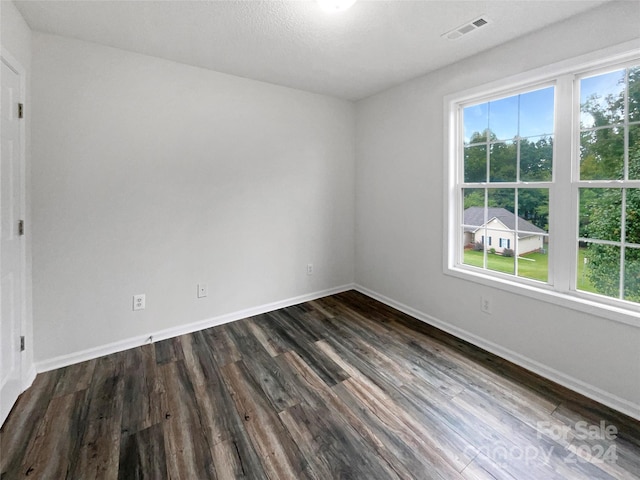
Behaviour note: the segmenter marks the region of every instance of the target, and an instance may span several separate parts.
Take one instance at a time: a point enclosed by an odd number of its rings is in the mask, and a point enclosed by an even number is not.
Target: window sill
[[[485,274],[474,269],[459,266],[445,268],[444,273],[451,276],[523,296],[603,318],[612,321],[640,328],[640,311],[602,303],[592,299],[583,297],[578,293],[565,293],[559,292],[543,284],[539,286],[521,283],[497,276]]]

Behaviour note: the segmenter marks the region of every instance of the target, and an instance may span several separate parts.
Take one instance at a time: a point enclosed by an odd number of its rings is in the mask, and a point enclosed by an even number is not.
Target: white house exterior
[[[484,245],[486,249],[495,249],[496,253],[501,253],[506,249],[511,249],[519,255],[540,250],[544,247],[544,241],[545,231],[518,216],[516,226],[516,215],[503,208],[487,208],[487,220],[484,224],[484,207],[470,207],[464,211],[464,239],[465,245],[472,245],[477,242]],[[518,232],[516,243],[516,227]]]

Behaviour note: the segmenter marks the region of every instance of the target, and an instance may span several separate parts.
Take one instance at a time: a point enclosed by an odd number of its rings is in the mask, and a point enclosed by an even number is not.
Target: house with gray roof
[[[501,253],[506,249],[514,250],[519,255],[540,250],[544,245],[544,238],[547,232],[524,219],[503,208],[487,208],[485,214],[485,207],[470,207],[464,210],[463,224],[465,245],[471,246],[475,243],[482,243],[486,249],[495,249],[496,253]]]

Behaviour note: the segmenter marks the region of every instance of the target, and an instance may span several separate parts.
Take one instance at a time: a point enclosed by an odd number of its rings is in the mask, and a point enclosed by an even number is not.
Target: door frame
[[[30,220],[27,216],[26,199],[27,174],[26,161],[26,135],[27,131],[26,124],[29,112],[25,110],[25,115],[19,126],[20,138],[19,147],[20,177],[20,190],[19,195],[20,217],[25,223],[25,235],[22,239],[20,256],[21,280],[21,316],[19,323],[20,335],[25,337],[25,350],[20,353],[20,369],[21,391],[26,390],[34,380],[36,374],[32,360],[33,356],[32,340],[31,335],[26,334],[30,331],[27,322],[29,304],[27,296],[27,286],[28,282],[27,275],[27,237],[30,233]],[[0,61],[6,65],[20,77],[19,103],[26,105],[26,70],[16,58],[2,45],[0,52]]]

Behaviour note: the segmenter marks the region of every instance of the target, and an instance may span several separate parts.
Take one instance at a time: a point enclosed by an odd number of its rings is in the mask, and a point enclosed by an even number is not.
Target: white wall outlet
[[[481,299],[481,310],[483,313],[490,314],[492,313],[492,301],[491,297],[482,294]]]
[[[141,310],[145,309],[145,294],[139,294],[133,296],[133,309],[134,311]]]
[[[312,263],[308,263],[310,264],[307,264],[307,275],[313,275],[314,271],[314,267]]]
[[[197,297],[200,298],[207,297],[208,293],[208,289],[207,284],[201,283],[199,285],[198,283],[197,293]]]

